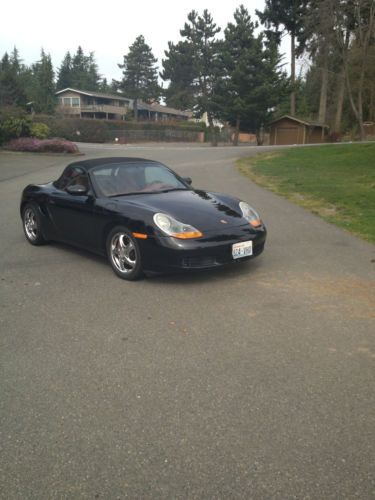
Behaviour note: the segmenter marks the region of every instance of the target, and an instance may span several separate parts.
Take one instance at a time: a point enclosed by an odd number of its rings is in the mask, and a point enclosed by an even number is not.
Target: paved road
[[[330,499],[375,498],[375,418],[374,267],[374,247],[328,224],[292,204],[252,184],[232,167],[237,156],[256,153],[256,148],[106,147],[83,145],[87,157],[125,154],[162,160],[182,174],[192,176],[194,186],[228,192],[251,202],[260,210],[270,232],[265,254],[251,263],[205,274],[155,277],[131,284],[117,279],[103,259],[57,244],[34,249],[24,238],[17,209],[22,186],[56,178],[67,158],[0,153],[0,285],[1,289],[0,330],[0,497],[7,499],[103,498],[188,499]]]

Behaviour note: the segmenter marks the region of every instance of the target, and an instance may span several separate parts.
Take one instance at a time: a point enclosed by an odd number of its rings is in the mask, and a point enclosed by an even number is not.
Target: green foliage
[[[213,96],[220,69],[218,62],[220,51],[220,42],[217,41],[216,36],[221,30],[214,22],[210,13],[206,9],[201,16],[194,10],[188,14],[188,19],[180,33],[190,47],[190,50],[193,58],[192,65],[192,83],[194,90],[195,104],[194,109],[197,115],[200,116],[207,112],[209,125],[213,130],[214,109]]]
[[[234,12],[234,23],[229,23],[225,31],[225,39],[221,47],[221,53],[222,77],[218,80],[213,100],[216,105],[216,113],[222,120],[245,130],[255,132],[260,140],[260,132],[270,118],[270,111],[280,100],[287,90],[287,82],[286,75],[282,72],[276,43],[266,44],[264,43],[262,34],[255,36],[256,24],[252,22],[247,10],[242,6]]]
[[[273,154],[268,153],[245,159],[239,162],[241,170],[257,182],[303,206],[326,219],[367,239],[375,242],[375,215],[374,211],[375,203],[375,173],[374,166],[375,144],[344,144],[335,146],[330,145],[306,148],[295,148]]]
[[[26,69],[19,57],[18,51],[15,47],[10,57],[6,51],[0,62],[0,107],[9,106],[22,106],[26,104],[27,99],[26,92],[26,88],[24,84],[23,77]]]
[[[61,137],[71,141],[82,142],[93,142],[102,143],[111,139],[113,135],[111,131],[160,130],[171,128],[195,132],[203,131],[205,127],[203,123],[181,122],[177,123],[159,122],[127,122],[116,120],[108,120],[84,119],[78,118],[41,115],[36,118],[45,124],[50,128],[50,137]]]
[[[305,28],[305,20],[307,0],[300,1],[290,0],[265,0],[265,7],[263,12],[256,10],[257,14],[262,22],[269,31],[267,33],[271,40],[276,40],[279,44],[281,40],[282,32],[285,31],[297,38],[301,38]]]
[[[194,77],[194,64],[193,49],[192,45],[185,41],[181,41],[176,44],[168,41],[168,49],[165,53],[166,58],[162,60],[163,71],[160,74],[162,80],[170,82],[168,88],[164,91],[164,95],[167,105],[182,110],[193,109],[194,105],[194,87],[193,83]]]
[[[32,66],[33,76],[33,85],[30,94],[33,105],[33,109],[38,113],[45,113],[50,114],[54,113],[56,104],[54,76],[54,72],[50,55],[45,53],[42,48],[40,60]]]
[[[0,108],[0,145],[12,139],[30,135],[31,121],[30,117],[26,115],[22,109],[10,107],[8,108]]]
[[[136,100],[140,99],[146,102],[158,101],[161,92],[158,83],[158,73],[156,65],[157,60],[153,55],[151,49],[145,41],[144,37],[140,34],[129,48],[128,54],[123,56],[123,64],[118,64],[119,68],[123,69],[123,80],[118,84],[118,88],[122,90],[126,96]]]
[[[33,137],[40,139],[46,139],[50,134],[50,130],[48,126],[46,124],[38,122],[34,122],[31,124],[30,131],[30,136]]]
[[[79,46],[76,53],[72,56],[69,51],[65,55],[58,72],[57,82],[56,86],[58,91],[67,88],[73,88],[85,90],[97,91],[101,90],[102,83],[97,64],[95,60],[94,52],[90,52],[88,56],[85,55],[81,46]]]

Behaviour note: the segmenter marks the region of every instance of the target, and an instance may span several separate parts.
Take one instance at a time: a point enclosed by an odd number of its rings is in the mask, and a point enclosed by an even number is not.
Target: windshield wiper
[[[109,195],[106,197],[118,197],[123,196],[136,195],[147,194],[144,192],[131,192],[129,193],[118,193]]]
[[[162,190],[159,191],[155,191],[158,193],[162,193],[174,191],[184,190],[188,190],[188,188],[170,188]]]

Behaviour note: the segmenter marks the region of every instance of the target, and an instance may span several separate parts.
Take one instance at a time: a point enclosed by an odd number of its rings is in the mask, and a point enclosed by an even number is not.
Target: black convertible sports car
[[[65,242],[100,254],[107,255],[114,271],[121,278],[131,280],[138,278],[144,271],[159,271],[205,269],[246,260],[258,255],[263,251],[266,237],[266,229],[257,212],[245,202],[227,195],[194,189],[189,178],[182,178],[161,163],[147,159],[116,157],[78,161],[67,166],[58,180],[40,185],[29,185],[23,190],[20,209],[26,238],[32,245],[40,245],[52,240]]]

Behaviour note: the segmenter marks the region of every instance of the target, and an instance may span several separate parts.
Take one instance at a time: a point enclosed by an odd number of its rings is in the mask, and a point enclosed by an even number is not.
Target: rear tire
[[[107,255],[112,268],[116,275],[122,279],[133,281],[139,279],[144,275],[143,273],[141,261],[141,256],[138,242],[127,229],[121,226],[119,226],[112,229],[108,235],[106,243]]]
[[[33,203],[27,203],[23,209],[22,214],[23,227],[26,238],[30,244],[37,246],[43,245],[47,242],[42,233],[42,223],[40,214],[39,209],[37,205]]]

